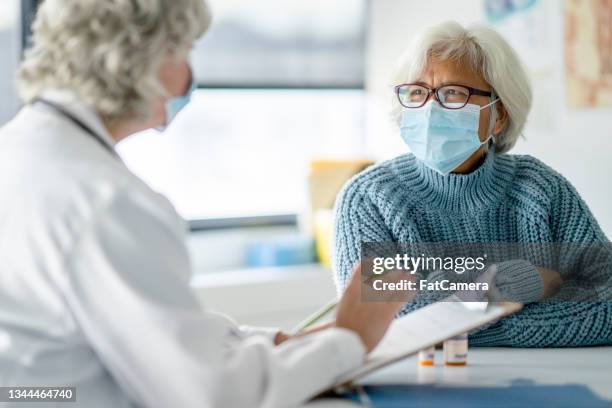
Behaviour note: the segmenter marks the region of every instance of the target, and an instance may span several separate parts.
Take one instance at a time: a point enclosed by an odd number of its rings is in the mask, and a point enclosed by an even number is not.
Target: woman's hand
[[[276,335],[274,339],[274,343],[275,345],[279,345],[293,337],[291,335],[282,331],[279,331]]]
[[[553,270],[543,267],[535,267],[539,273],[543,283],[543,293],[541,299],[545,299],[549,298],[553,296],[558,292],[563,281],[561,275],[557,272]]]
[[[274,341],[277,346],[290,339],[303,336],[333,327],[339,327],[353,331],[359,336],[368,353],[379,343],[393,319],[407,301],[414,297],[415,293],[408,291],[403,292],[381,291],[375,291],[371,286],[370,278],[361,276],[361,265],[356,265],[350,282],[345,291],[338,305],[335,321],[313,327],[292,335],[282,332],[276,334]],[[394,283],[406,279],[414,280],[414,276],[395,271],[375,277],[389,283]]]
[[[345,291],[337,309],[335,326],[353,331],[360,337],[367,351],[370,352],[381,340],[388,328],[394,317],[406,303],[415,295],[410,290],[402,293],[388,291],[380,292],[375,292],[367,277],[362,277],[361,268],[358,264],[354,269],[351,280]],[[404,279],[415,279],[409,275],[396,271],[392,271],[376,277],[387,282],[398,282]]]

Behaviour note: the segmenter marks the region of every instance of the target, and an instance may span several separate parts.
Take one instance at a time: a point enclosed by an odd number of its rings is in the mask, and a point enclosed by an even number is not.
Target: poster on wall
[[[568,105],[575,108],[594,107],[612,107],[612,0],[565,0],[565,57]]]
[[[551,32],[550,17],[556,4],[552,1],[532,0],[483,0],[485,21],[504,37],[518,54],[527,71],[533,86],[533,100],[532,113],[529,119],[529,125],[532,130],[552,131],[555,124],[553,117],[551,95],[554,95],[554,84],[551,80],[554,76],[554,71],[557,67],[554,63],[553,47],[551,41]]]
[[[486,21],[496,29],[510,44],[517,52],[528,69],[532,71],[549,71],[551,67],[549,52],[550,46],[548,19],[548,12],[545,2],[538,0],[485,0],[484,5]]]

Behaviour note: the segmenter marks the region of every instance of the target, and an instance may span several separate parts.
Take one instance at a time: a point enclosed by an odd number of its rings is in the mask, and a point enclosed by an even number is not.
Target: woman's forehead
[[[421,82],[433,87],[437,87],[444,84],[453,83],[469,86],[489,91],[490,87],[481,74],[473,69],[470,63],[464,60],[456,58],[444,58],[429,56],[423,70],[416,78],[416,82]]]

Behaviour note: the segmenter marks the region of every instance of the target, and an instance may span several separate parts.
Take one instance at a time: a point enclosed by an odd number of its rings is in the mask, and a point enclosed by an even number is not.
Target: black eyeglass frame
[[[431,88],[420,83],[405,83],[394,86],[395,93],[401,105],[406,108],[411,109],[419,108],[425,105],[429,100],[432,94],[439,104],[446,109],[460,109],[466,106],[470,99],[474,95],[481,96],[492,97],[493,93],[489,91],[486,91],[460,84],[445,84],[437,88]],[[440,100],[438,93],[439,89],[451,86],[461,87],[468,90],[468,96],[464,104],[459,107],[448,107],[443,103]],[[419,86],[428,90],[428,94],[421,105],[417,106],[407,106],[403,104],[400,95],[400,89],[405,86]]]

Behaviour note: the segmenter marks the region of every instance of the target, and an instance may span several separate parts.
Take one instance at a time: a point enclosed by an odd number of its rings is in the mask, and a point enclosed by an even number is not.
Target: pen
[[[313,325],[329,314],[332,311],[337,307],[338,301],[333,299],[324,306],[311,315],[309,316],[293,328],[293,332],[296,333],[301,331]]]

